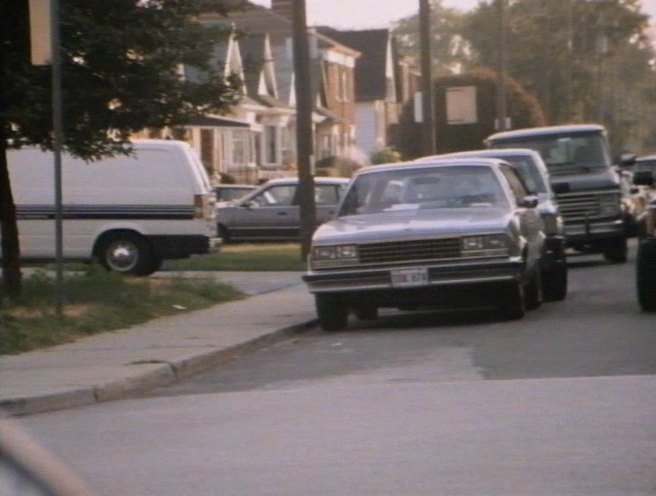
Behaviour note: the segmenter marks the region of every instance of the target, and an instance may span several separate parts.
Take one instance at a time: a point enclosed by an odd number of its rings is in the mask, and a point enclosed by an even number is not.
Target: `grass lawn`
[[[159,279],[124,277],[93,266],[84,272],[67,276],[64,283],[66,299],[63,319],[57,318],[54,306],[54,279],[44,271],[38,272],[24,279],[22,296],[17,300],[5,300],[0,306],[0,354],[12,354],[72,341],[79,337],[127,327],[159,317],[208,307],[215,304],[242,298],[243,294],[228,285],[209,281],[195,281],[176,279]]]
[[[240,243],[222,245],[220,252],[216,254],[197,256],[187,259],[168,261],[164,262],[162,270],[170,270],[199,271],[205,270],[216,271],[304,271],[307,265],[302,261],[299,243]]]

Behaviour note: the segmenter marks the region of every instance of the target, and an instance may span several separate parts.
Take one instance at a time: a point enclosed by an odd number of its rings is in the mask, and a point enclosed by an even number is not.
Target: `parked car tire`
[[[566,298],[568,287],[568,275],[566,266],[562,266],[548,271],[544,271],[542,275],[542,285],[543,297],[545,301],[561,301]]]
[[[223,243],[228,243],[230,240],[230,235],[229,231],[227,227],[221,224],[218,224],[218,233],[220,238],[222,238]]]
[[[639,305],[643,311],[652,312],[656,311],[656,242],[650,241],[648,242],[641,242],[638,247],[636,266],[636,276],[638,297]]]
[[[147,276],[158,270],[161,264],[161,259],[154,253],[153,249],[146,239],[140,235],[132,232],[115,232],[104,236],[99,242],[97,250],[98,257],[102,265],[109,270],[121,273],[137,276]]]
[[[525,308],[531,310],[536,309],[540,307],[542,303],[543,299],[542,290],[541,271],[537,269],[526,286],[525,293]]]
[[[499,313],[504,320],[516,320],[524,317],[526,309],[526,303],[524,289],[523,285],[518,282],[509,284],[501,294],[501,300],[498,305]]]
[[[357,319],[363,321],[372,320],[376,320],[378,316],[378,308],[374,305],[364,304],[360,304],[355,306],[354,311]]]
[[[604,256],[606,260],[612,263],[625,263],[627,260],[628,249],[627,240],[624,236],[620,238],[616,238],[609,241],[608,242],[604,249]]]
[[[341,295],[335,294],[316,294],[315,299],[316,309],[320,326],[325,331],[335,331],[344,329],[347,325],[348,319],[348,306]]]

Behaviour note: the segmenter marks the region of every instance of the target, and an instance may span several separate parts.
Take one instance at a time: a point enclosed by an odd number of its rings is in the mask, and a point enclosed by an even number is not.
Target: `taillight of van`
[[[195,210],[194,217],[196,218],[203,219],[212,218],[215,213],[214,206],[215,202],[215,198],[213,194],[201,194],[199,195],[194,195],[194,204]]]

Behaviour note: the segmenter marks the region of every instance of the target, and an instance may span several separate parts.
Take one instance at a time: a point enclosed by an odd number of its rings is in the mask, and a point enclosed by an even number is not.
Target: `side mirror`
[[[651,171],[636,171],[633,176],[633,184],[638,185],[650,186],[654,186],[654,177]]]
[[[258,206],[257,202],[253,201],[252,199],[241,204],[241,207],[248,209],[250,209],[257,208]]]
[[[526,196],[518,201],[518,206],[522,207],[523,208],[536,208],[538,205],[538,200],[537,196],[533,195],[528,195],[530,196]]]
[[[634,165],[636,161],[637,155],[632,153],[625,153],[620,156],[620,165],[623,167],[629,167]]]

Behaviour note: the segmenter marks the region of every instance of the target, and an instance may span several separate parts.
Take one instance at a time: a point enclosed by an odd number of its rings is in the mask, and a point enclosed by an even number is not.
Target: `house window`
[[[322,134],[319,138],[320,143],[319,154],[319,158],[325,158],[333,155],[333,142],[331,134]]]
[[[232,165],[246,165],[248,162],[249,152],[249,141],[247,132],[243,131],[233,131],[232,142]]]
[[[279,153],[278,138],[278,134],[276,126],[264,126],[265,152],[265,162],[269,164],[273,164],[278,162]]]

